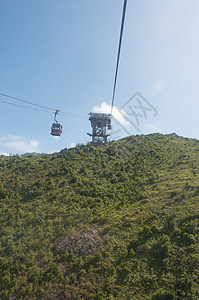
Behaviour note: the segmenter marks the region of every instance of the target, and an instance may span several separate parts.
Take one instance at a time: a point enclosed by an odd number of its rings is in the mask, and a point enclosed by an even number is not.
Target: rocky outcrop
[[[55,255],[63,255],[66,251],[70,253],[71,252],[76,252],[80,257],[81,255],[83,259],[84,258],[88,255],[92,254],[95,250],[99,248],[102,243],[102,240],[96,227],[92,227],[94,228],[89,228],[86,232],[85,230],[75,231],[73,230],[68,236],[61,240],[60,241],[57,246],[55,251]]]

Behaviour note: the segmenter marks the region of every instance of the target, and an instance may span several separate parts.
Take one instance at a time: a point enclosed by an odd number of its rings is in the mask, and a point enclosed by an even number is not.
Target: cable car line
[[[47,113],[49,113],[53,114],[53,112],[51,112],[43,110],[36,108],[30,107],[23,105],[13,103],[4,101],[2,100],[0,100],[0,104],[1,103],[7,104],[19,107],[27,108],[28,109],[35,110]]]
[[[126,11],[127,4],[127,0],[124,0],[123,9],[121,25],[120,34],[118,50],[117,60],[115,73],[114,82],[112,98],[111,111],[111,115],[112,113],[114,103],[115,95],[117,80],[118,71],[120,58],[121,47],[123,34],[124,26]]]
[[[68,116],[80,118],[87,118],[87,116],[79,115],[68,113],[67,113],[60,111],[59,115],[66,116]]]
[[[40,107],[41,108],[43,108],[54,112],[55,110],[56,109],[48,108],[48,107],[33,103],[29,101],[27,101],[23,99],[17,98],[6,94],[0,93],[0,95],[6,97],[19,101],[29,104]]]
[[[56,110],[57,109],[54,109],[41,105],[35,103],[19,98],[12,96],[6,94],[0,93],[0,96],[6,97],[11,99],[14,100],[22,102],[35,106],[42,108],[46,110],[49,110],[47,111],[41,110],[36,108],[32,108],[25,106],[21,105],[17,105],[13,103],[2,101],[0,101],[0,102],[5,103],[11,104],[12,106],[12,104],[16,106],[19,106],[32,109],[33,110],[41,111],[45,112],[52,113],[54,114]],[[60,111],[60,113],[59,114],[63,116],[67,116],[81,118],[85,118],[85,116],[75,115],[77,114],[68,113]]]

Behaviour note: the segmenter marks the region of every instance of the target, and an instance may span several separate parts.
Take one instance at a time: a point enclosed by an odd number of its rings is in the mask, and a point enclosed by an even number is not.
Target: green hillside
[[[199,299],[199,141],[170,135],[153,134],[145,136],[132,136],[105,146],[80,146],[54,154],[36,158],[15,156],[9,159],[0,156],[0,299],[132,299]]]

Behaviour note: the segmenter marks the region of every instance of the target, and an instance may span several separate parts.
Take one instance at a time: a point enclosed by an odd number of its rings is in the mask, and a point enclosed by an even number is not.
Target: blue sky
[[[93,110],[107,112],[110,108],[121,18],[123,0],[76,0],[72,1],[62,0],[0,0],[0,34],[1,38],[0,63],[0,92],[68,113],[79,115],[76,117],[59,115],[59,119],[63,126],[63,134],[59,139],[50,136],[50,128],[53,121],[53,114],[18,107],[0,102],[1,115],[0,124],[0,153],[23,153],[32,151],[50,153],[59,151],[64,148],[69,148],[79,143],[86,143],[90,140],[86,133],[91,131],[87,113]],[[118,131],[112,138],[121,138],[129,134],[145,134],[154,132],[167,133],[175,132],[179,135],[199,139],[199,120],[198,116],[199,106],[199,0],[169,0],[165,1],[151,0],[143,0],[137,1],[129,0],[128,2],[115,102],[114,112],[116,120],[123,123],[121,127],[118,122],[113,121],[113,132]],[[148,105],[147,117],[138,109],[136,113],[140,116],[138,122],[129,115],[130,106],[120,109],[138,90],[148,102],[159,113],[155,115]],[[139,106],[136,98],[131,101],[131,109]],[[0,95],[0,101],[10,101],[11,103],[22,104],[5,98]],[[136,126],[129,125],[125,119],[127,115]],[[126,125],[127,130],[123,130]]]

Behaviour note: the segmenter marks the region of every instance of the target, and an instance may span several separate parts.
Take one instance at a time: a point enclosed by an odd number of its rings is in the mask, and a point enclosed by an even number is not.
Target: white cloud
[[[111,105],[110,105],[105,102],[103,102],[99,107],[98,105],[92,108],[93,112],[100,113],[109,113],[110,115],[111,111]]]
[[[70,145],[71,148],[75,147],[75,143],[73,142],[71,142]]]
[[[53,136],[54,141],[57,142],[59,141],[60,137],[58,136]]]
[[[112,114],[113,118],[123,126],[125,127],[129,127],[130,125],[126,118],[124,118],[128,116],[127,115],[123,109],[118,109],[118,108],[114,106],[112,112]],[[111,113],[111,105],[110,105],[105,102],[104,102],[99,106],[95,106],[92,111],[98,113]]]
[[[160,92],[166,88],[166,84],[167,84],[165,79],[161,78],[159,79],[155,82],[154,86],[151,91],[151,96],[153,96],[153,97],[158,95]]]
[[[1,146],[13,149],[16,151],[23,152],[34,152],[38,150],[39,142],[38,140],[34,139],[28,139],[24,137],[19,136],[15,136],[9,135],[11,136],[8,136],[0,138],[0,144]]]
[[[9,153],[1,152],[0,151],[0,155],[7,156],[9,156]]]
[[[153,131],[157,131],[155,132],[160,131],[162,130],[162,129],[158,123],[154,124],[147,124],[146,126],[149,130]]]

